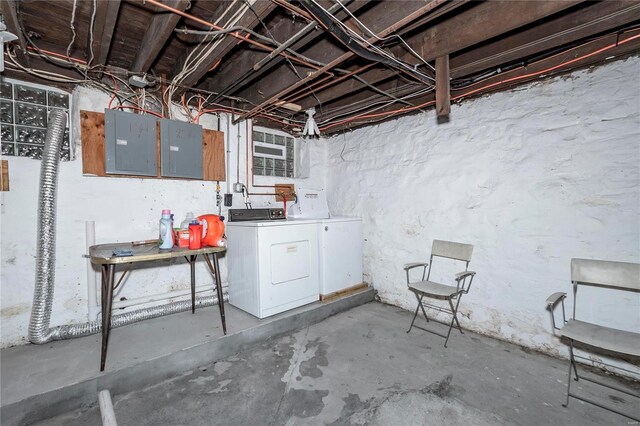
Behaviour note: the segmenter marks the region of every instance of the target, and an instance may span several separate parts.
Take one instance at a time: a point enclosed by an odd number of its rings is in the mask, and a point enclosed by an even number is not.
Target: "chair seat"
[[[615,329],[576,320],[569,320],[560,331],[561,335],[570,339],[595,347],[601,348],[618,353],[636,356],[640,356],[640,335],[637,333]]]
[[[430,281],[420,281],[418,282],[410,283],[408,288],[414,291],[426,295],[434,297],[447,298],[451,298],[457,294],[458,290],[456,286],[446,285]]]

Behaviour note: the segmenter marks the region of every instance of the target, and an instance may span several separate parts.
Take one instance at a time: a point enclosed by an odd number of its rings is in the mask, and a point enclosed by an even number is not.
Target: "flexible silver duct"
[[[54,294],[55,278],[56,197],[57,180],[60,151],[66,125],[66,115],[62,110],[53,109],[49,115],[47,132],[42,157],[38,214],[38,230],[35,289],[29,327],[29,340],[36,344],[43,344],[55,340],[60,340],[100,333],[102,326],[100,321],[93,321],[80,324],[72,324],[50,328],[50,319]],[[113,316],[111,320],[111,327],[114,328],[141,321],[166,315],[191,310],[191,300],[185,300],[163,305],[140,309]],[[217,295],[196,297],[196,307],[218,305]],[[224,302],[228,300],[228,293],[223,293]]]
[[[114,328],[145,320],[167,315],[191,310],[191,300],[186,300],[163,305],[140,309],[113,316],[111,320],[111,327]],[[55,327],[50,330],[50,340],[60,340],[84,336],[99,333],[102,328],[101,321],[93,321],[80,324],[74,324]],[[196,297],[196,307],[203,307],[217,305],[218,299],[216,295],[211,296],[202,296]],[[228,301],[228,294],[223,294],[223,300]]]
[[[32,343],[41,344],[51,340],[51,332],[49,328],[54,291],[56,219],[56,192],[59,160],[66,124],[66,115],[61,109],[53,109],[49,114],[47,130],[41,163],[40,184],[38,208],[37,250],[36,265],[36,280],[29,329],[29,339]]]

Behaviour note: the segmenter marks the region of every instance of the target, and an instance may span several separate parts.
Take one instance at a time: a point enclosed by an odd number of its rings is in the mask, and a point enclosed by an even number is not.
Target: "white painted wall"
[[[407,289],[402,264],[414,261],[428,261],[433,238],[475,244],[471,268],[478,273],[471,291],[461,302],[461,326],[550,353],[564,352],[566,348],[550,335],[550,321],[543,302],[553,291],[570,291],[570,258],[579,257],[640,262],[640,61],[638,57],[476,99],[451,108],[451,123],[438,125],[433,110],[327,139],[327,183],[331,210],[336,213],[362,215],[364,224],[366,279],[374,285],[383,301],[413,310],[416,298]],[[640,331],[640,294],[611,294],[595,289],[581,290],[578,315],[626,330]],[[435,277],[452,282],[447,263],[443,269],[434,269]]]
[[[171,208],[180,223],[189,210],[196,214],[217,213],[215,202],[215,183],[192,181],[87,177],[83,176],[80,147],[79,110],[103,111],[110,97],[98,91],[79,87],[73,94],[74,106],[72,113],[76,160],[60,164],[58,191],[56,285],[51,325],[85,322],[88,316],[85,259],[85,220],[93,220],[96,224],[96,243],[151,239],[157,238],[160,213],[163,208]],[[12,157],[2,157],[9,161],[11,191],[2,194],[2,209],[0,219],[1,254],[0,259],[0,330],[2,347],[26,342],[35,278],[35,266],[38,188],[41,161]],[[136,270],[126,280],[117,296],[129,299],[189,288],[189,268],[185,260],[175,259],[170,266],[150,266],[142,270]],[[245,183],[245,128],[243,122],[240,126],[240,153],[237,149],[237,127],[230,126],[231,155],[227,163],[234,183],[236,178],[236,160],[240,157],[240,180]],[[316,173],[304,180],[257,177],[256,184],[315,182],[316,185],[324,185],[323,176]],[[214,282],[205,264],[198,261],[196,282],[200,285]],[[309,148],[315,161],[323,161],[324,155],[320,144],[311,142]],[[214,115],[202,116],[201,123],[205,128],[217,129],[217,119]],[[253,206],[276,205],[274,197],[254,197]],[[240,194],[233,194],[234,208],[244,208]],[[221,264],[223,282],[226,286],[226,264],[224,259]],[[226,130],[226,117],[222,116],[221,129]],[[259,187],[255,192],[274,192]],[[224,192],[226,184],[221,183]]]
[[[471,267],[479,273],[471,292],[462,302],[462,326],[551,353],[564,353],[564,347],[551,337],[544,299],[554,291],[569,291],[569,258],[581,257],[640,262],[640,59],[633,58],[474,100],[453,107],[450,124],[437,125],[432,111],[308,144],[310,152],[310,179],[293,180],[298,187],[327,187],[330,208],[333,214],[361,215],[364,220],[366,280],[374,284],[383,301],[413,310],[414,296],[406,290],[402,265],[409,261],[427,259],[433,238],[473,243],[476,247]],[[97,243],[155,238],[161,208],[173,208],[179,221],[189,209],[199,213],[216,211],[213,183],[82,177],[80,160],[61,164],[58,200],[58,227],[56,293],[51,325],[87,320],[84,248],[84,220],[96,220]],[[12,191],[2,194],[0,277],[2,346],[24,342],[33,292],[37,197],[40,161],[9,157]],[[604,324],[631,330],[640,330],[640,296],[621,295],[617,298],[594,290],[582,293],[582,314],[593,315]],[[188,268],[183,262],[170,267],[135,271],[119,295],[130,298],[188,287]],[[75,92],[74,127],[78,129],[78,109],[101,111],[109,98],[82,87]],[[239,153],[236,148],[236,128],[231,128],[230,174],[235,182],[236,158],[241,158],[241,182],[245,181],[244,125]],[[276,204],[271,197],[252,197],[254,206]],[[211,281],[203,265],[198,265],[199,283]],[[207,116],[202,123],[206,128],[217,128],[217,118]],[[449,265],[435,271],[435,278],[448,279]],[[257,177],[257,185],[289,180]],[[243,207],[241,196],[234,194],[234,208]],[[223,278],[226,282],[226,266],[222,261]]]

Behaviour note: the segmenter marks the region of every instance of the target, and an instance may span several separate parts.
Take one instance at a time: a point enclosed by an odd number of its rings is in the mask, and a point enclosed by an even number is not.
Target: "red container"
[[[189,224],[189,249],[193,250],[201,248],[202,244],[201,245],[202,229],[202,225],[198,224]]]
[[[225,228],[223,220],[220,216],[212,214],[198,216],[198,220],[203,226],[202,233],[202,246],[212,246],[210,247],[222,246],[223,237]]]
[[[183,248],[187,248],[189,247],[190,239],[190,232],[187,230],[179,230],[178,232],[177,230],[178,238],[178,247]]]

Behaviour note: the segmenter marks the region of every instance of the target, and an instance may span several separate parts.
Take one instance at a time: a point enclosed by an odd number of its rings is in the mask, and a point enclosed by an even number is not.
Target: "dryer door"
[[[289,224],[278,226],[264,227],[260,229],[258,239],[260,264],[259,268],[261,317],[272,315],[299,306],[316,301],[319,297],[319,273],[317,228],[315,224]]]

